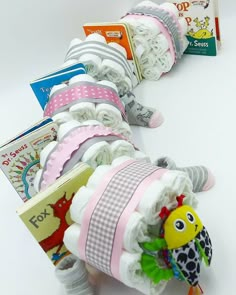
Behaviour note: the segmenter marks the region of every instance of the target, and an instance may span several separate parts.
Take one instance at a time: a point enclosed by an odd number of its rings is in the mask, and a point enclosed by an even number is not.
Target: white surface
[[[145,81],[135,90],[138,99],[147,105],[153,105],[163,113],[165,120],[162,126],[156,129],[134,128],[134,136],[138,146],[149,154],[154,161],[159,156],[167,155],[173,158],[179,166],[201,164],[208,166],[216,176],[216,186],[208,192],[199,194],[199,206],[197,211],[210,234],[215,249],[211,269],[202,268],[201,284],[207,295],[235,295],[235,261],[236,240],[233,228],[236,224],[235,209],[236,205],[235,166],[236,141],[235,137],[236,113],[236,56],[235,52],[236,44],[234,30],[236,23],[235,13],[236,9],[235,1],[221,0],[221,28],[223,43],[222,49],[217,57],[185,56],[171,72],[156,82]],[[62,63],[69,41],[74,37],[84,37],[81,27],[83,23],[93,21],[113,21],[117,19],[138,1],[104,1],[47,0],[35,1],[26,0],[18,1],[1,1],[0,16],[1,39],[0,56],[1,100],[0,115],[0,139],[1,143],[14,136],[41,118],[42,112],[36,99],[29,85],[29,81],[50,71]],[[0,249],[2,265],[0,272],[0,294],[15,295],[40,295],[44,294],[63,295],[63,288],[56,280],[52,265],[14,211],[21,205],[21,200],[1,171],[0,172],[1,201],[0,228]],[[100,290],[99,295],[140,294],[136,291],[128,289],[118,282],[108,278]],[[173,281],[162,295],[179,295],[186,294],[187,290],[183,284]]]

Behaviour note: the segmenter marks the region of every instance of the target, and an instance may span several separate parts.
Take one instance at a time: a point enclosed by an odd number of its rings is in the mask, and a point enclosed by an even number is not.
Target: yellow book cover
[[[52,263],[57,264],[61,258],[69,253],[63,243],[64,232],[72,223],[70,216],[69,210],[73,197],[80,187],[84,186],[93,172],[93,169],[86,164],[81,162],[75,167],[67,173],[59,178],[57,181],[46,189],[38,194],[27,202],[17,210],[17,213],[28,229],[37,241],[43,250],[48,256]]]

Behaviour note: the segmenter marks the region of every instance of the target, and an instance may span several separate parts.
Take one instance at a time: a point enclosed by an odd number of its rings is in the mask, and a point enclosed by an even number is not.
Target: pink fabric
[[[143,196],[144,193],[148,186],[154,181],[161,178],[168,170],[169,169],[164,169],[160,168],[145,179],[144,180],[139,186],[135,192],[132,198],[128,204],[120,217],[119,221],[117,225],[116,232],[113,245],[114,245],[112,254],[111,265],[111,270],[113,275],[116,279],[120,280],[120,270],[119,268],[120,264],[120,260],[123,250],[123,241],[125,230],[127,224],[131,214],[134,212]]]
[[[172,40],[168,32],[168,31],[161,22],[156,19],[157,18],[151,17],[151,16],[130,14],[130,15],[125,16],[124,19],[126,18],[129,19],[142,19],[142,18],[150,21],[155,23],[160,29],[162,34],[165,36],[168,41],[169,45],[169,49],[174,62],[176,61],[176,57],[175,50],[173,45]]]
[[[67,105],[80,99],[87,99],[91,98],[94,99],[98,99],[98,103],[99,103],[99,99],[107,100],[108,101],[114,103],[123,114],[126,118],[124,107],[119,97],[116,92],[111,89],[106,88],[101,86],[102,85],[96,85],[94,82],[94,85],[76,85],[72,88],[66,89],[66,88],[62,90],[62,91],[51,98],[44,111],[44,116],[49,116],[49,117],[53,116],[54,112],[61,108],[62,107]]]
[[[124,137],[120,135],[113,132],[111,128],[106,127],[102,126],[85,126],[83,127],[79,127],[69,133],[63,140],[58,143],[56,150],[52,152],[46,164],[46,168],[43,174],[41,183],[40,188],[42,190],[46,188],[56,180],[60,175],[64,165],[70,158],[73,152],[77,150],[83,142],[87,140],[96,136],[116,135],[124,139]]]
[[[79,248],[80,258],[85,261],[86,261],[86,256],[85,252],[86,246],[86,237],[87,237],[90,220],[90,216],[91,216],[94,210],[102,195],[108,184],[114,175],[118,173],[121,170],[129,165],[136,160],[128,160],[122,164],[117,167],[113,169],[105,175],[102,182],[91,198],[87,206],[83,217],[80,234],[78,246]]]

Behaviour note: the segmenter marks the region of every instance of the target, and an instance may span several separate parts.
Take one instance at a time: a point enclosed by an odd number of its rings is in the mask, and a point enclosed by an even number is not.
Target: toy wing
[[[203,227],[202,231],[199,232],[195,239],[198,247],[198,249],[207,266],[209,266],[211,262],[212,256],[212,245],[211,240],[207,231],[205,227]]]

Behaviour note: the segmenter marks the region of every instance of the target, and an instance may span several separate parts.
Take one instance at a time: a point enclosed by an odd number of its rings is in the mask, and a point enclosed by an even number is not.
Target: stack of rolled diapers
[[[188,41],[186,37],[187,29],[187,24],[184,17],[179,17],[178,9],[176,7],[173,3],[164,3],[159,5],[151,1],[143,1],[129,11],[120,21],[127,23],[130,27],[135,48],[135,52],[138,59],[143,77],[149,80],[158,80],[162,74],[170,71],[173,66],[182,56],[188,45]]]
[[[185,173],[178,171],[172,171],[155,166],[143,160],[135,160],[128,157],[121,157],[114,160],[111,165],[102,165],[98,167],[90,178],[86,186],[81,187],[74,197],[70,209],[71,217],[74,222],[66,231],[64,237],[64,242],[68,250],[80,260],[84,261],[89,265],[121,281],[127,286],[134,288],[147,295],[159,295],[164,289],[169,279],[164,277],[156,284],[142,271],[141,261],[143,252],[142,243],[150,241],[156,233],[160,233],[162,222],[159,214],[163,206],[172,209],[176,207],[176,196],[185,195],[184,203],[194,207],[196,203],[195,196],[192,192],[192,184]]]

